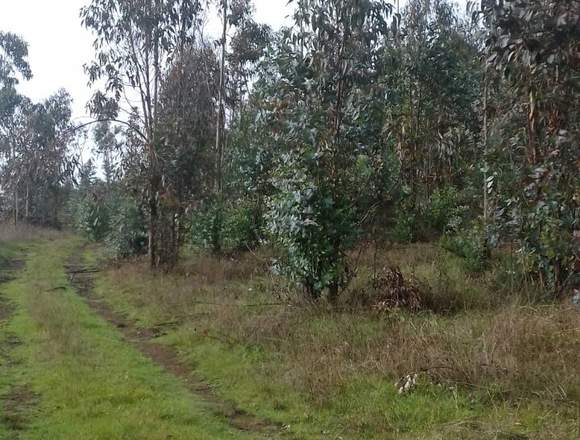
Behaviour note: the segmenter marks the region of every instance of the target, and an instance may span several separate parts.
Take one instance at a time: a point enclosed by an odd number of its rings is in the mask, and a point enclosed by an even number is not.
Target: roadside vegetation
[[[429,306],[412,312],[402,306],[383,308],[384,290],[369,294],[372,278],[362,274],[341,304],[332,306],[294,300],[297,296],[283,279],[271,275],[264,263],[268,253],[221,259],[197,252],[186,257],[175,273],[159,276],[150,273],[145,260],[110,266],[97,281],[96,292],[138,326],[157,329],[161,341],[176,348],[191,367],[209,380],[224,398],[236,400],[244,409],[290,426],[291,431],[307,438],[318,438],[323,430],[329,438],[539,438],[574,438],[578,433],[579,389],[578,372],[580,314],[570,305],[531,301],[536,293],[510,290],[499,284],[500,267],[474,277],[463,269],[460,260],[431,245],[410,245],[373,255],[379,262],[399,265],[403,274],[416,280],[416,286],[429,286],[429,290],[417,289],[418,300]],[[417,374],[416,384],[410,391],[399,394],[400,379]],[[365,286],[366,302],[361,304],[358,284]],[[361,265],[371,271],[371,258]]]
[[[203,401],[192,396],[178,380],[164,373],[161,368],[122,340],[114,328],[94,314],[70,286],[65,270],[66,263],[81,241],[77,239],[61,235],[57,241],[39,239],[21,244],[28,255],[17,253],[11,257],[24,259],[25,264],[21,271],[12,274],[13,280],[1,286],[2,306],[9,305],[12,313],[4,318],[0,328],[2,354],[0,392],[0,439],[120,439],[215,438],[253,438],[230,427],[225,419],[211,413]]]

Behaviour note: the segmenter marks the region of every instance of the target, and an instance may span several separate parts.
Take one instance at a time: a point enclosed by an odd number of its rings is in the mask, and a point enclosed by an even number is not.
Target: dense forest
[[[107,240],[120,258],[148,251],[152,267],[169,269],[177,263],[180,247],[193,243],[219,253],[250,250],[267,242],[278,250],[275,267],[298,283],[314,299],[327,295],[334,302],[356,273],[356,259],[349,253],[366,242],[407,242],[440,239],[443,246],[464,257],[473,271],[484,270],[494,251],[509,248],[517,258],[518,276],[535,278],[555,296],[572,292],[578,267],[579,42],[578,1],[485,2],[469,5],[466,14],[448,1],[411,0],[401,11],[384,1],[296,1],[292,26],[276,32],[253,19],[251,1],[237,0],[218,4],[224,31],[218,42],[208,42],[201,26],[208,8],[197,0],[141,3],[94,1],[80,12],[83,24],[95,34],[96,59],[85,66],[91,82],[102,88],[88,105],[99,123],[90,132],[95,144],[93,157],[82,164],[74,146],[86,132],[71,122],[70,98],[64,90],[36,104],[16,92],[17,81],[32,75],[26,61],[27,45],[16,36],[2,33],[2,212],[15,220],[58,226],[71,224],[94,240]]]
[[[277,30],[257,21],[252,0],[89,0],[78,18],[94,37],[94,57],[83,67],[94,94],[87,106],[93,120],[82,125],[72,119],[71,97],[64,89],[37,103],[18,92],[18,84],[31,78],[27,43],[15,34],[0,32],[0,215],[7,222],[71,231],[98,248],[113,270],[145,263],[149,286],[142,285],[135,310],[124,304],[123,310],[133,316],[149,301],[148,317],[172,309],[163,320],[172,322],[188,307],[159,293],[173,277],[202,277],[209,286],[216,273],[239,272],[253,279],[255,272],[244,272],[251,259],[267,279],[266,303],[295,305],[297,316],[264,308],[258,318],[223,307],[219,318],[200,318],[195,328],[232,348],[236,343],[278,353],[300,378],[288,381],[323,402],[355,371],[386,371],[392,378],[411,372],[395,385],[402,394],[417,386],[417,374],[426,373],[434,381],[476,389],[490,385],[489,401],[513,402],[530,393],[549,402],[577,402],[580,390],[572,365],[578,358],[576,316],[557,311],[531,322],[535,307],[580,307],[580,0],[485,0],[460,6],[449,0],[411,0],[391,3],[383,0],[293,0],[289,25]],[[394,346],[412,344],[408,354],[401,347],[391,359],[379,354],[378,342],[358,328],[356,336],[339,327],[346,348],[319,329],[308,346],[300,331],[330,318],[352,330],[368,318],[404,311],[397,331],[381,321]],[[482,319],[480,330],[458,330],[465,309]],[[374,438],[360,433],[380,426],[364,419],[343,438]],[[215,41],[206,32],[207,17],[218,17],[220,34]],[[327,337],[329,346],[318,353],[328,361],[307,363],[304,352],[316,353]],[[404,264],[413,258],[424,261],[429,276]],[[483,360],[465,347],[480,345],[493,352]],[[544,368],[560,373],[558,386],[537,372]],[[222,301],[235,300],[259,289],[252,284]],[[503,329],[508,322],[522,327],[495,335],[481,328]],[[122,286],[130,276],[114,272],[110,286]],[[190,266],[192,255],[212,262],[209,267]],[[532,341],[534,330],[560,335]],[[555,344],[560,361],[542,354]],[[81,145],[92,145],[91,155],[81,154]],[[574,438],[571,430],[561,436],[532,438]],[[414,327],[418,319],[435,319]]]

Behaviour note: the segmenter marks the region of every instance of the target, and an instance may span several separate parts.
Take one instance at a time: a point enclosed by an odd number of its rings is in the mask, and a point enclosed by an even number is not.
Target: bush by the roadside
[[[467,271],[474,273],[481,273],[489,267],[489,252],[487,240],[485,232],[482,226],[476,223],[470,228],[458,232],[454,234],[446,234],[441,237],[440,242],[443,248],[463,258],[464,265]]]
[[[245,250],[255,248],[263,237],[263,217],[259,208],[254,204],[248,201],[241,201],[237,203],[229,203],[209,202],[193,212],[190,218],[191,239],[194,246],[202,248],[223,251]]]
[[[140,208],[134,200],[125,198],[120,198],[115,201],[114,209],[111,218],[111,227],[108,235],[106,241],[115,257],[120,258],[124,258],[142,254],[146,252],[148,240],[146,223],[144,214]]]

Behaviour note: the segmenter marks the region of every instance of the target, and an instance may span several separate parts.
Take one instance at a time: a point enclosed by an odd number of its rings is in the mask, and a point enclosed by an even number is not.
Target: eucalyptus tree
[[[16,219],[21,218],[20,200],[24,201],[23,213],[27,220],[54,226],[59,224],[59,211],[65,201],[63,192],[64,188],[72,180],[77,161],[70,148],[79,134],[72,130],[71,115],[71,97],[65,90],[61,90],[41,103],[35,104],[24,98],[10,119],[10,129],[8,136],[0,135],[0,144],[7,146],[10,153],[6,156],[3,165],[3,186],[11,189],[14,195],[14,214]]]
[[[300,283],[311,297],[317,299],[326,291],[332,301],[336,300],[341,289],[348,283],[353,272],[347,257],[347,251],[356,242],[361,218],[361,189],[367,186],[374,170],[370,151],[379,134],[368,118],[373,112],[367,99],[380,76],[378,68],[385,39],[389,33],[391,6],[379,0],[298,0],[296,4],[293,29],[288,30],[277,61],[279,72],[276,95],[271,102],[271,115],[278,153],[278,164],[272,180],[276,192],[270,202],[269,229],[285,252],[285,257],[280,262],[280,268]]]
[[[226,66],[225,65],[227,45],[228,17],[228,4],[228,0],[219,0],[219,8],[221,12],[222,31],[219,43],[220,50],[218,96],[217,105],[216,132],[215,147],[217,156],[216,171],[216,191],[219,197],[221,197],[223,178],[223,152],[224,142],[225,120],[225,107],[224,103],[225,97]],[[216,250],[219,250],[219,241],[214,239]]]
[[[118,137],[121,131],[119,126],[114,127],[109,121],[102,121],[97,124],[93,131],[93,136],[96,148],[95,153],[101,156],[103,164],[103,170],[106,184],[110,187],[116,178],[117,170],[116,168],[115,157],[120,148]]]
[[[0,31],[0,87],[3,89],[15,86],[19,81],[19,77],[28,80],[33,76],[27,60],[28,54],[28,44],[21,38],[15,34]]]
[[[15,155],[14,146],[14,137],[17,126],[14,121],[16,112],[23,103],[24,98],[17,92],[16,86],[21,78],[27,80],[33,77],[27,60],[28,52],[27,43],[15,34],[0,31],[0,151],[3,161],[11,161]],[[9,185],[12,192],[14,219],[18,221],[18,186],[15,182],[4,179],[5,192]],[[6,175],[5,162],[1,173]]]
[[[219,51],[217,99],[215,133],[215,143],[216,167],[213,198],[211,205],[212,216],[211,241],[214,252],[219,253],[222,247],[224,223],[224,209],[226,202],[224,192],[224,183],[226,171],[225,157],[226,153],[228,118],[228,110],[232,110],[230,120],[235,120],[236,100],[236,94],[239,90],[237,80],[235,67],[241,67],[234,62],[240,60],[236,58],[240,37],[252,24],[259,27],[252,19],[253,5],[251,0],[215,0],[221,20],[221,34],[217,44]],[[235,33],[230,43],[230,34],[233,29]],[[251,37],[259,37],[254,32]]]
[[[580,257],[574,238],[579,228],[580,216],[578,166],[578,145],[580,141],[580,64],[578,55],[580,47],[580,0],[533,0],[526,2],[503,2],[487,0],[482,3],[489,31],[488,42],[488,63],[504,80],[501,86],[490,92],[490,98],[495,108],[490,119],[490,158],[496,172],[491,181],[496,209],[494,213],[504,240],[518,240],[525,268],[537,274],[557,295],[574,283],[579,284],[577,265]]]
[[[213,195],[216,171],[214,144],[216,119],[215,112],[218,86],[218,61],[214,50],[209,46],[202,44],[185,46],[172,64],[162,85],[160,114],[161,124],[160,136],[163,140],[163,145],[159,152],[160,159],[165,165],[165,191],[162,197],[162,205],[173,206],[172,215],[165,218],[166,224],[170,226],[171,233],[166,239],[176,248],[182,240],[183,227],[180,220],[185,212],[198,208],[202,202]]]
[[[261,143],[265,133],[261,131],[255,122],[256,98],[252,99],[254,84],[264,75],[262,63],[265,59],[272,34],[270,27],[256,22],[253,17],[251,3],[242,0],[230,17],[230,24],[233,30],[230,35],[225,67],[227,74],[225,101],[228,116],[227,137],[227,147],[223,153],[223,182],[222,197],[218,201],[219,205],[213,211],[215,216],[211,241],[214,252],[225,246],[240,248],[254,247],[260,240],[263,221],[263,194],[246,181],[244,174],[259,165],[255,160],[258,150],[265,148],[267,143]]]
[[[466,168],[477,159],[477,145],[481,122],[478,110],[480,95],[480,84],[483,70],[480,55],[482,44],[473,33],[469,22],[448,0],[410,0],[403,9],[398,36],[386,49],[385,56],[387,65],[384,80],[388,102],[388,110],[385,122],[386,127],[396,141],[397,152],[401,162],[404,181],[418,201],[422,198],[428,198],[435,188],[443,184],[461,184],[462,168]]]
[[[164,261],[165,252],[160,252],[163,242],[163,227],[160,197],[164,190],[164,170],[159,158],[159,151],[163,141],[160,137],[160,123],[161,89],[166,69],[178,55],[183,47],[195,40],[203,4],[198,0],[93,0],[81,10],[82,23],[95,33],[96,59],[86,68],[91,84],[104,84],[104,90],[96,93],[90,104],[91,111],[100,119],[119,119],[121,110],[139,117],[125,123],[141,141],[147,160],[147,193],[149,217],[149,255],[152,267],[159,267],[171,261]],[[130,108],[122,108],[121,103],[126,97]],[[130,104],[135,97],[139,105]]]
[[[245,105],[250,96],[252,86],[256,79],[262,74],[260,63],[266,54],[267,47],[269,46],[273,36],[271,28],[265,24],[257,23],[248,12],[239,22],[230,40],[230,51],[227,55],[227,63],[229,75],[229,81],[228,88],[230,105],[232,109],[231,124],[236,124],[242,117]]]

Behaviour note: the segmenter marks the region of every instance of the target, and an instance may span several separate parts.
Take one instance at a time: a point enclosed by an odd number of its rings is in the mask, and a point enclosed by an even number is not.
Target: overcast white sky
[[[40,100],[55,92],[60,88],[65,88],[70,92],[74,100],[74,117],[81,121],[86,119],[85,105],[91,95],[83,69],[83,64],[91,61],[93,53],[91,34],[81,26],[79,16],[80,8],[90,0],[0,0],[0,30],[13,32],[23,37],[29,44],[29,59],[34,77],[31,81],[23,82],[20,87],[20,91],[34,100]],[[268,23],[275,29],[288,22],[290,10],[286,0],[254,0],[257,21]],[[213,27],[210,16],[209,31]],[[401,0],[402,7],[405,0]]]
[[[93,58],[92,35],[81,26],[79,15],[80,8],[90,0],[0,0],[0,30],[13,32],[23,37],[29,43],[29,60],[34,76],[31,81],[21,83],[19,88],[22,93],[37,101],[45,98],[60,88],[66,88],[74,99],[74,117],[81,121],[86,119],[85,106],[92,92],[87,88],[87,79],[82,66]],[[257,20],[278,28],[284,23],[289,11],[286,0],[255,0]]]

